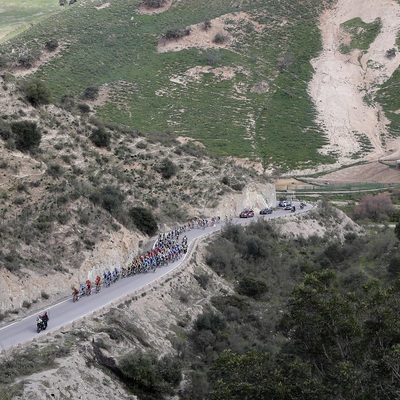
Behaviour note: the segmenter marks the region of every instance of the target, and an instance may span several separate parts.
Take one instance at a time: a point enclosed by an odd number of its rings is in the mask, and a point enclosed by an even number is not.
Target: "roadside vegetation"
[[[170,340],[175,350],[157,357],[146,333],[124,306],[112,310],[100,330],[108,334],[109,340],[94,341],[91,365],[101,365],[126,385],[130,392],[144,399],[162,399],[173,394],[181,399],[257,399],[262,398],[336,399],[338,393],[353,399],[379,397],[383,389],[390,399],[395,397],[397,387],[395,378],[399,344],[398,329],[400,258],[398,247],[400,235],[391,229],[382,228],[378,234],[356,234],[349,229],[343,242],[324,237],[296,238],[279,234],[275,222],[259,221],[246,226],[228,225],[216,239],[209,242],[205,261],[215,273],[229,283],[232,291],[212,290],[213,280],[211,272],[194,275],[205,297],[210,298],[200,314],[191,320],[182,307],[182,315],[175,326],[170,327]],[[318,218],[323,223],[334,225],[339,215],[326,204],[309,218]],[[187,305],[190,287],[185,294],[181,292],[180,301]],[[108,357],[114,346],[119,349],[120,356]]]
[[[189,349],[185,358],[191,369],[189,386],[181,397],[187,399],[223,399],[260,398],[337,399],[338,393],[353,399],[380,396],[383,390],[390,397],[395,396],[396,386],[393,379],[396,373],[391,364],[396,359],[399,342],[395,315],[399,312],[398,303],[398,240],[392,230],[384,229],[377,235],[358,236],[349,232],[344,243],[333,242],[327,238],[311,237],[305,240],[288,240],[278,236],[271,224],[259,222],[246,228],[235,226],[226,228],[220,238],[209,246],[208,264],[221,276],[230,281],[236,293],[214,297],[212,302],[214,307],[200,315],[188,335]],[[378,370],[374,368],[375,363],[382,365]],[[374,346],[377,340],[381,346]]]

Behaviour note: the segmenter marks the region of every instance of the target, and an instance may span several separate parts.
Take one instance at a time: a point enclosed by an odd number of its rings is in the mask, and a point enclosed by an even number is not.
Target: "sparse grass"
[[[48,345],[41,348],[29,347],[17,353],[15,353],[11,356],[4,358],[0,361],[0,385],[10,384],[15,381],[16,378],[32,374],[33,373],[49,369],[55,366],[55,359],[61,357],[68,355],[69,351],[67,347],[63,346]]]
[[[381,29],[382,25],[380,18],[376,18],[373,22],[369,23],[365,23],[358,17],[342,23],[341,26],[342,28],[351,34],[351,38],[350,49],[358,49],[362,51],[367,51],[371,43],[373,43],[379,33]]]

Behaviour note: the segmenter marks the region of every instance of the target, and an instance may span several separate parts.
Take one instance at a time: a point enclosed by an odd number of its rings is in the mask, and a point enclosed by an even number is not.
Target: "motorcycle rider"
[[[43,322],[45,328],[46,330],[47,326],[49,318],[47,311],[44,311],[44,312],[40,317]]]

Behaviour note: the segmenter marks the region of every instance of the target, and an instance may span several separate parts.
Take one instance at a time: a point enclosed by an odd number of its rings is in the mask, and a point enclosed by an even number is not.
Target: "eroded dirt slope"
[[[309,92],[313,99],[318,111],[318,120],[324,127],[330,143],[322,151],[326,153],[335,152],[339,154],[338,165],[355,163],[354,154],[361,151],[360,158],[372,161],[392,154],[398,150],[398,140],[387,140],[387,120],[379,104],[374,103],[370,105],[363,100],[365,95],[373,95],[380,85],[385,83],[400,65],[400,56],[390,58],[386,57],[386,51],[391,48],[396,48],[396,40],[400,26],[400,5],[394,0],[363,0],[362,2],[353,0],[338,0],[336,7],[323,13],[320,20],[320,26],[323,43],[323,50],[319,57],[312,61],[315,72],[314,76],[309,85]],[[377,17],[381,20],[382,28],[374,41],[366,52],[355,49],[349,54],[342,54],[339,46],[350,43],[350,38],[341,27],[342,23],[358,17],[365,23],[372,23]],[[363,154],[360,142],[361,137],[370,142],[372,149],[368,154]]]

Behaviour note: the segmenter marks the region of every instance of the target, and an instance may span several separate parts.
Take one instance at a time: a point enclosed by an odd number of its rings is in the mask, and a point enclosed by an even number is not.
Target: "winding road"
[[[4,351],[11,348],[18,347],[35,339],[39,339],[44,336],[50,333],[65,329],[74,322],[96,312],[102,312],[103,307],[108,307],[114,303],[116,304],[125,297],[138,291],[153,283],[174,270],[184,262],[185,258],[189,257],[195,245],[196,239],[204,237],[220,230],[224,225],[223,221],[214,227],[207,227],[204,229],[193,229],[184,233],[188,238],[189,248],[187,254],[179,260],[164,267],[159,268],[154,272],[150,272],[121,279],[107,288],[102,287],[100,292],[96,294],[93,292],[91,296],[81,298],[78,302],[73,303],[71,296],[47,308],[50,318],[47,330],[39,333],[36,332],[36,318],[39,312],[19,320],[17,320],[1,328],[0,329],[0,350]],[[264,215],[256,214],[254,218],[245,219],[237,218],[233,218],[232,224],[245,224],[261,218],[268,220],[290,215],[294,215],[289,211],[281,209],[277,209],[272,214]],[[306,212],[310,210],[313,206],[308,205],[301,210],[298,203],[295,202],[296,210],[295,214]]]

